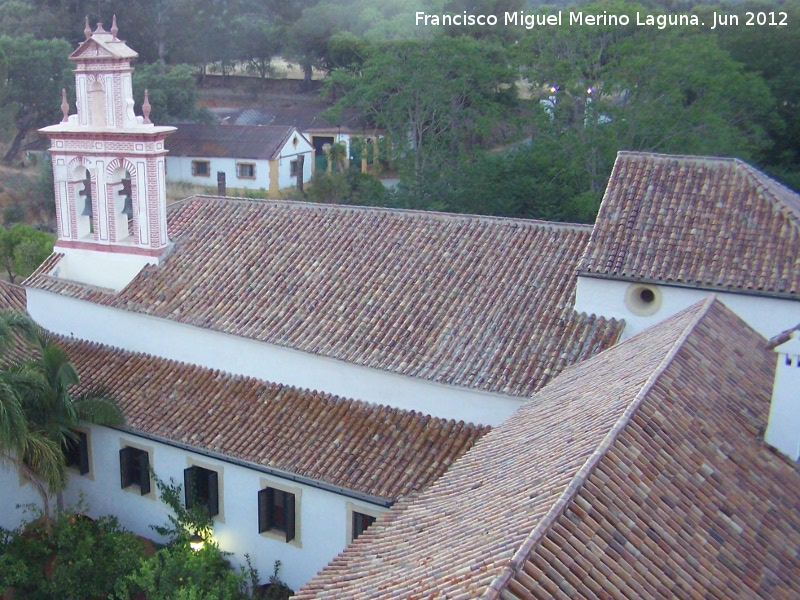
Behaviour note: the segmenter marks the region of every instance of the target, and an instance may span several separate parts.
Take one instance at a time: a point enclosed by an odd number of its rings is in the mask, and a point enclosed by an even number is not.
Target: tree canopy
[[[480,144],[482,137],[488,135],[502,113],[514,104],[513,75],[508,56],[501,46],[469,38],[451,38],[439,36],[420,40],[388,42],[366,48],[366,56],[358,70],[339,69],[333,72],[328,85],[344,95],[338,107],[356,107],[376,126],[386,131],[390,137],[393,156],[414,196],[426,195],[438,186],[437,181],[448,165],[455,164],[461,155]]]
[[[268,77],[273,56],[282,55],[303,68],[308,83],[314,68],[330,74],[326,91],[343,106],[359,108],[371,127],[385,130],[401,181],[395,199],[402,206],[499,213],[515,206],[510,216],[560,214],[560,218],[590,220],[619,149],[738,156],[800,188],[800,85],[798,77],[800,0],[783,0],[778,4],[752,0],[711,5],[695,0],[649,0],[641,4],[619,0],[572,3],[562,0],[420,0],[412,7],[403,0],[387,0],[378,6],[368,0],[164,0],[11,0],[0,4],[0,71],[8,74],[0,92],[16,108],[17,138],[11,148],[15,151],[27,131],[58,116],[59,68],[32,69],[48,60],[16,45],[27,35],[39,40],[56,37],[79,43],[83,18],[108,23],[116,12],[123,37],[141,56],[135,72],[137,101],[148,87],[155,122],[197,119],[193,78],[201,80],[208,69]],[[788,26],[717,27],[684,25],[661,28],[638,26],[634,13],[654,14],[691,13],[708,23],[712,10],[738,14],[743,24],[747,11],[786,11]],[[572,9],[588,14],[630,15],[630,25],[521,27],[502,25],[506,11],[540,15]],[[434,14],[494,14],[502,24],[494,27],[422,27],[415,24],[416,11]],[[25,88],[47,100],[34,102],[20,98]],[[471,197],[468,190],[480,190],[495,197]],[[62,68],[69,50],[57,51]]]
[[[0,460],[12,464],[21,476],[30,481],[41,497],[46,525],[50,523],[50,497],[61,493],[67,481],[67,467],[63,450],[76,436],[74,428],[81,422],[115,425],[120,425],[125,421],[115,401],[105,390],[94,388],[76,394],[80,382],[76,368],[70,363],[66,353],[47,332],[42,330],[27,315],[5,312],[0,314],[0,360],[4,365],[0,372]],[[27,349],[11,361],[3,352],[12,344],[27,341]]]
[[[8,228],[0,228],[0,260],[11,283],[18,277],[24,278],[30,275],[52,252],[55,239],[53,235],[22,223],[17,223]]]
[[[5,101],[12,103],[15,107],[14,120],[17,132],[4,158],[5,162],[12,162],[16,157],[24,139],[31,130],[50,124],[58,120],[61,89],[73,87],[68,57],[71,51],[69,44],[62,40],[41,40],[27,35],[19,38],[4,36],[0,37],[0,56],[5,67]]]

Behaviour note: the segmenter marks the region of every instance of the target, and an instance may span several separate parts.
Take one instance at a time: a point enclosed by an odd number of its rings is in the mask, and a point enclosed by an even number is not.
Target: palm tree
[[[334,164],[340,173],[345,173],[345,164],[347,156],[347,146],[343,143],[335,143],[328,148],[328,157],[329,165]]]
[[[59,509],[63,506],[61,494],[67,482],[67,468],[62,448],[76,438],[75,427],[80,422],[110,425],[120,425],[124,423],[122,414],[114,399],[104,390],[95,387],[73,395],[80,383],[76,369],[70,362],[65,351],[57,345],[53,336],[39,327],[28,316],[12,313],[0,313],[0,356],[5,357],[5,351],[11,338],[23,338],[31,346],[28,358],[7,364],[5,360],[0,375],[0,397],[3,407],[0,413],[0,458],[13,464],[23,478],[30,480],[42,499],[45,521],[49,533],[50,519],[50,497],[57,496]],[[15,331],[22,335],[14,336]]]

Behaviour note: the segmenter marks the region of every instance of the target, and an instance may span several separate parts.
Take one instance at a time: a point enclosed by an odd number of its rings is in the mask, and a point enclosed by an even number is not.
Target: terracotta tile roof
[[[3,280],[0,280],[0,312],[26,312],[27,307],[26,294],[25,289],[19,286],[11,284]],[[24,338],[18,331],[12,330],[11,334],[11,338],[6,346],[2,350],[0,357],[0,366],[4,366],[19,361],[25,360],[28,356],[24,349]]]
[[[125,414],[128,427],[200,448],[318,480],[354,491],[392,500],[423,488],[441,475],[450,464],[463,454],[486,429],[454,421],[429,417],[418,413],[346,399],[325,393],[275,384],[85,342],[65,341],[64,346],[81,376],[83,385],[98,384],[109,388],[118,399]]]
[[[624,323],[574,312],[575,268],[590,235],[587,227],[521,220],[276,201],[255,201],[198,197],[183,202],[170,216],[170,236],[176,245],[160,267],[147,268],[117,296],[49,277],[55,257],[26,281],[28,285],[117,307],[431,381],[518,396],[529,395],[566,367],[616,343]]]
[[[407,598],[535,598],[796,597],[800,591],[800,510],[800,473],[765,446],[758,436],[767,416],[775,358],[759,337],[719,302],[709,299],[564,372],[498,428],[486,435],[435,484],[416,498],[397,504],[296,594],[298,598],[380,599]]]
[[[101,385],[110,390],[120,403],[130,429],[309,478],[357,492],[392,501],[427,487],[472,446],[489,428],[423,415],[419,413],[366,403],[319,392],[275,384],[74,339],[62,339],[60,343],[79,372],[82,386]],[[0,281],[0,310],[24,310],[24,289]],[[15,356],[24,357],[17,346]]]
[[[0,280],[0,311],[27,311],[27,306],[26,293],[24,288],[20,286],[11,284],[3,280]]]
[[[621,152],[618,156],[588,247],[578,269],[582,275],[609,277],[758,293],[796,298],[800,292],[800,196],[743,162],[735,159],[673,156]]]
[[[796,326],[786,330],[771,338],[768,342],[766,347],[769,349],[773,349],[785,343],[790,340],[795,332],[800,332],[800,324],[796,325]]]
[[[189,157],[204,157],[213,158],[218,157],[239,159],[268,160],[276,159],[286,141],[295,133],[301,136],[294,128],[287,126],[251,126],[179,124],[175,132],[165,140],[165,146],[172,156]]]

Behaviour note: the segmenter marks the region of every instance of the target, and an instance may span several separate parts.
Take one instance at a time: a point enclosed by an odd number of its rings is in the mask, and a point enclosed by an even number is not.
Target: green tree
[[[357,108],[374,124],[388,133],[396,162],[408,196],[407,204],[411,207],[426,207],[431,197],[438,196],[442,173],[451,165],[457,164],[462,155],[481,145],[496,123],[514,103],[514,73],[504,49],[494,44],[468,38],[450,38],[439,36],[430,39],[391,42],[373,45],[358,71],[342,69],[335,70],[329,79],[329,88],[343,95],[336,108],[351,106]]]
[[[134,92],[136,105],[141,107],[144,97],[144,90],[148,90],[149,101],[152,107],[150,118],[153,123],[161,124],[183,120],[202,121],[210,121],[210,114],[205,110],[197,107],[198,96],[193,73],[193,68],[189,65],[179,65],[169,66],[161,61],[135,69],[133,76]]]
[[[333,3],[324,2],[307,8],[303,11],[302,16],[289,27],[286,34],[288,55],[298,62],[304,73],[303,91],[310,90],[312,78],[314,68],[326,68],[328,61],[328,41],[336,34],[350,29],[350,21],[353,16],[353,12],[349,7]]]
[[[4,313],[0,321],[6,321],[0,331],[19,331],[28,343],[28,352],[33,358],[15,361],[1,371],[1,377],[13,411],[13,403],[18,402],[24,415],[25,428],[14,425],[6,439],[2,439],[2,459],[14,465],[20,475],[31,482],[41,497],[46,525],[50,526],[50,498],[57,495],[61,507],[61,493],[67,483],[67,469],[62,449],[76,438],[74,428],[81,422],[110,425],[123,425],[124,417],[112,396],[101,388],[93,387],[76,394],[80,381],[76,369],[69,361],[66,353],[49,333],[43,330],[27,317]]]
[[[0,587],[13,587],[15,597],[33,600],[68,597],[74,600],[91,600],[108,597],[125,597],[125,577],[135,570],[144,556],[143,540],[121,528],[116,518],[105,516],[94,520],[72,509],[62,513],[54,522],[52,536],[47,537],[45,525],[41,520],[25,523],[17,530],[0,533]]]
[[[233,28],[240,33],[236,56],[244,62],[246,70],[264,79],[273,73],[271,62],[273,57],[280,53],[282,45],[282,31],[278,23],[270,18],[266,17],[263,11],[257,7],[252,7],[250,11],[242,13],[233,23]]]
[[[27,133],[39,127],[52,124],[58,121],[61,89],[74,85],[68,59],[71,49],[65,40],[38,40],[29,35],[17,38],[0,37],[0,53],[5,63],[5,79],[4,83],[7,102],[11,102],[16,107],[14,118],[16,134],[4,158],[5,163],[12,163],[17,156]]]
[[[167,483],[155,477],[160,499],[172,510],[166,525],[151,527],[159,534],[169,538],[168,545],[152,556],[142,560],[137,570],[127,576],[125,583],[129,590],[143,593],[149,600],[247,600],[258,583],[258,573],[252,568],[233,570],[216,542],[211,539],[213,522],[204,506],[196,503],[190,508],[185,508],[182,499],[182,487],[171,480]],[[197,551],[190,548],[190,539],[198,533],[204,541],[203,548]]]
[[[764,154],[762,166],[784,178],[792,178],[789,182],[796,189],[800,189],[800,79],[797,75],[800,70],[800,39],[796,24],[800,16],[800,1],[790,0],[778,6],[773,3],[748,2],[736,9],[742,23],[746,22],[745,11],[771,13],[787,12],[789,26],[777,27],[765,26],[717,28],[721,46],[729,51],[733,58],[743,64],[746,70],[763,78],[771,93],[771,97],[764,98],[762,102],[773,102],[769,107],[780,119],[770,121],[768,128],[769,137],[775,143]]]
[[[17,223],[8,228],[0,228],[0,257],[8,275],[10,282],[14,283],[17,277],[25,278],[31,274],[52,252],[55,239],[51,234],[44,232],[22,223]]]
[[[342,143],[333,143],[327,150],[327,160],[329,161],[329,165],[335,166],[340,173],[345,171],[345,164],[347,157],[347,146]]]
[[[717,37],[700,28],[676,27],[660,30],[643,27],[602,27],[580,28],[566,27],[533,30],[518,46],[520,62],[532,88],[531,153],[552,156],[552,167],[548,170],[555,182],[570,190],[575,200],[568,211],[590,221],[604,191],[617,151],[624,150],[735,156],[757,161],[768,146],[766,132],[770,119],[771,94],[759,76],[745,72],[719,45]],[[581,7],[584,12],[620,14],[642,9],[637,5],[608,2]]]

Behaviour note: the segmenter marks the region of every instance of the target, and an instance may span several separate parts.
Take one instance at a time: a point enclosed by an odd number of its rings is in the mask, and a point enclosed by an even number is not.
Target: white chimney
[[[770,345],[778,355],[769,419],[764,438],[767,443],[796,462],[800,457],[800,324],[799,326],[772,339]]]

